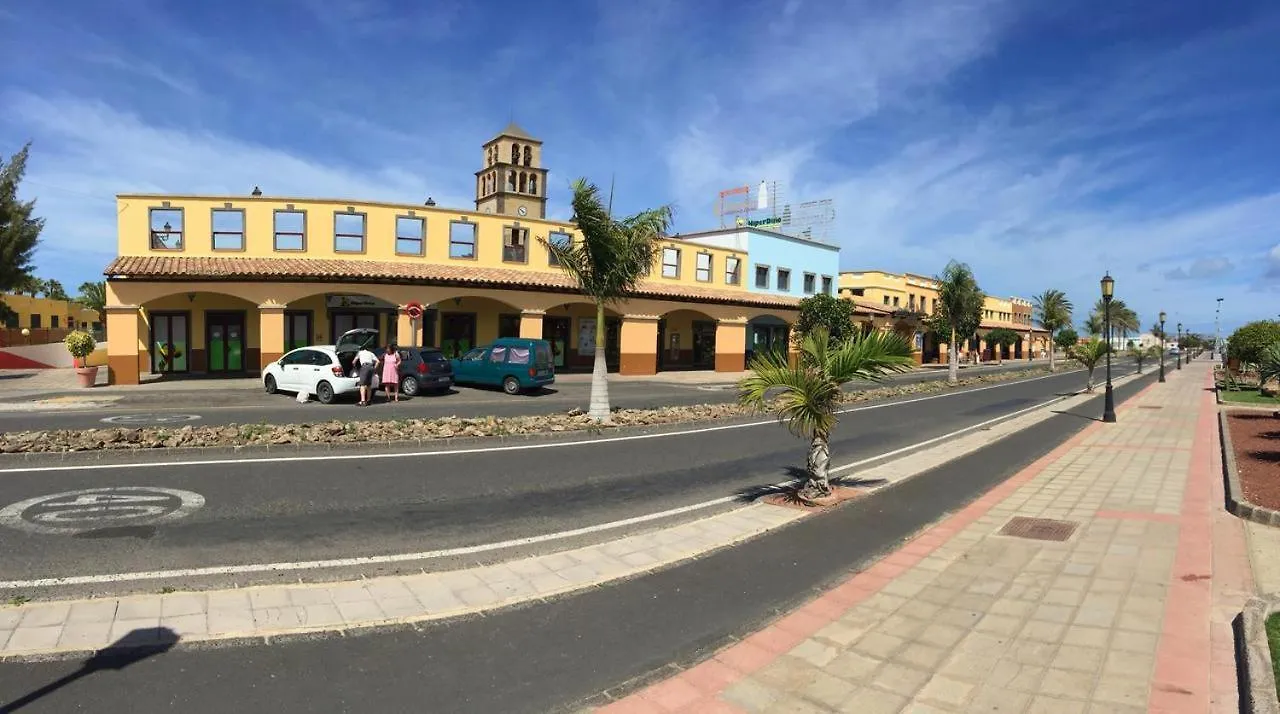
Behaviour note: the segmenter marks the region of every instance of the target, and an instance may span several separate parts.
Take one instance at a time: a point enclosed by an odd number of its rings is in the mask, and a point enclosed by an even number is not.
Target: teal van
[[[461,357],[452,360],[455,383],[491,386],[501,386],[505,392],[512,395],[539,388],[555,382],[553,357],[550,342],[543,340],[516,338],[500,338],[487,346],[474,348]]]

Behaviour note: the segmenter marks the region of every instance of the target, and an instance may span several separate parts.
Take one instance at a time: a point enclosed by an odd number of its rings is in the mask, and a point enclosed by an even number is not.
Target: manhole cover
[[[1079,525],[1074,522],[1041,518],[1014,517],[999,531],[1000,535],[1047,541],[1065,541],[1069,539]]]

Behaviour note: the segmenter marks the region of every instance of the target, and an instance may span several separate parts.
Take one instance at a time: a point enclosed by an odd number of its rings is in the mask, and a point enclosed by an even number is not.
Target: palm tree
[[[1268,384],[1273,380],[1280,380],[1280,342],[1276,342],[1263,350],[1259,357],[1259,392],[1265,395],[1269,390]]]
[[[615,220],[601,199],[598,187],[581,177],[572,183],[574,220],[582,238],[566,246],[540,238],[562,269],[574,278],[582,292],[592,299],[596,307],[596,345],[589,410],[587,415],[599,422],[607,422],[610,417],[605,350],[605,306],[623,300],[651,269],[658,243],[672,223],[672,209],[666,205],[641,212],[621,220]]]
[[[1020,341],[1020,335],[1012,330],[1007,328],[994,328],[986,336],[987,343],[992,346],[997,358],[997,365],[1002,364],[1002,361],[1004,348],[1010,347]]]
[[[1094,337],[1098,337],[1102,335],[1104,327],[1102,315],[1100,314],[1091,313],[1082,325],[1085,332],[1089,335]]]
[[[938,300],[937,309],[929,320],[929,326],[936,334],[944,336],[950,333],[948,356],[949,367],[948,382],[955,385],[958,381],[959,363],[958,340],[967,339],[975,333],[981,322],[984,296],[969,265],[952,260],[944,269],[941,276],[934,278],[938,285]]]
[[[829,475],[830,437],[837,420],[836,412],[844,399],[843,385],[854,380],[879,380],[884,374],[906,371],[914,365],[912,345],[902,336],[892,331],[857,332],[845,343],[832,343],[827,328],[819,326],[804,337],[799,346],[802,357],[793,366],[783,352],[764,353],[754,358],[750,366],[754,373],[740,382],[740,403],[752,409],[774,411],[794,435],[810,442],[806,464],[806,480],[796,492],[798,498],[809,502],[831,494]],[[775,389],[781,392],[774,398]]]
[[[1051,372],[1055,371],[1055,351],[1053,339],[1058,330],[1071,325],[1073,305],[1062,290],[1051,289],[1034,298],[1034,308],[1036,320],[1040,323],[1041,327],[1047,331],[1050,339],[1049,356],[1049,368]]]
[[[1069,355],[1087,369],[1087,376],[1086,391],[1090,392],[1094,391],[1093,374],[1098,363],[1110,350],[1109,345],[1103,340],[1095,338],[1084,343],[1074,346]]]
[[[1113,299],[1110,305],[1109,313],[1112,331],[1119,330],[1122,342],[1130,331],[1137,333],[1140,329],[1140,321],[1136,312],[1129,308],[1123,300]],[[1090,317],[1090,322],[1085,323],[1090,330],[1090,334],[1100,335],[1105,328],[1104,317],[1108,312],[1104,301],[1100,299],[1096,302]],[[1106,340],[1111,340],[1114,335],[1105,335]],[[1092,327],[1096,325],[1098,332],[1093,332]]]
[[[98,316],[98,323],[105,323],[105,310],[106,298],[104,281],[86,281],[79,286],[79,293],[75,300],[79,304],[96,312]]]
[[[1131,345],[1127,351],[1127,355],[1135,361],[1137,368],[1137,373],[1141,375],[1141,370],[1144,363],[1148,358],[1154,359],[1159,357],[1159,348],[1156,346],[1151,346],[1143,347],[1139,345]]]

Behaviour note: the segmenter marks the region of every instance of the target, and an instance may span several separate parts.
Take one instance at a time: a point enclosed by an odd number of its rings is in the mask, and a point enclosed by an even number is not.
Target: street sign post
[[[405,313],[410,318],[412,335],[411,340],[411,345],[414,349],[418,347],[418,333],[420,321],[424,313],[424,309],[420,302],[412,301],[405,306]]]

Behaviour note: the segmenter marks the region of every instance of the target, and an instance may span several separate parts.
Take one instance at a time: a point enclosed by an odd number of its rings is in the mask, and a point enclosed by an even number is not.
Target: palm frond
[[[856,336],[842,344],[833,343],[826,328],[819,326],[806,335],[799,346],[800,355],[795,366],[790,363],[785,353],[777,352],[758,355],[750,364],[753,374],[740,381],[740,403],[752,409],[774,411],[792,433],[803,438],[811,438],[816,434],[829,434],[836,422],[836,413],[843,401],[843,385],[855,379],[877,380],[887,373],[907,370],[913,362],[911,347],[903,337],[894,333],[875,332]]]
[[[908,371],[914,364],[912,347],[905,337],[895,332],[875,332],[856,335],[829,355],[827,368],[830,378],[842,384],[856,380],[879,381],[887,374]]]
[[[1280,379],[1280,341],[1270,345],[1261,352],[1258,365],[1259,371],[1260,385],[1264,385],[1268,382],[1274,379]]]
[[[775,411],[779,422],[784,423],[795,436],[808,439],[817,431],[829,432],[835,423],[831,384],[823,378],[821,371],[788,364],[785,355],[778,353],[767,353],[754,358],[751,365],[753,373],[740,382],[740,403],[751,409]],[[839,384],[834,389],[839,392]]]

